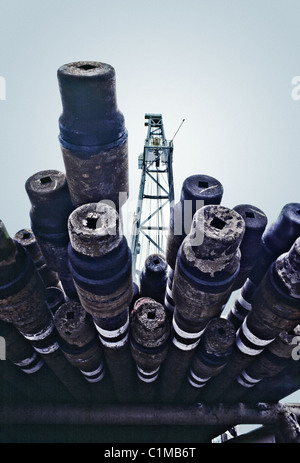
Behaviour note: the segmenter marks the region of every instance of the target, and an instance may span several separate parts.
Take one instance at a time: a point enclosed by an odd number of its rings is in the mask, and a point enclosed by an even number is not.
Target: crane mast
[[[137,207],[133,218],[132,241],[131,248],[132,254],[133,276],[137,283],[141,271],[147,257],[151,254],[157,253],[165,255],[167,236],[174,199],[173,172],[172,168],[173,152],[173,140],[166,140],[162,116],[161,114],[145,113],[145,124],[148,128],[147,136],[145,140],[143,153],[140,154],[138,160],[138,167],[142,170]]]

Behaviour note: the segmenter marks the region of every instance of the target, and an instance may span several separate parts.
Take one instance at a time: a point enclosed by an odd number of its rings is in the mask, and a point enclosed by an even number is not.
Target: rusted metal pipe
[[[300,238],[298,238],[288,252],[281,255],[276,260],[271,266],[256,291],[252,304],[252,309],[243,322],[237,333],[236,340],[236,345],[232,357],[222,373],[222,377],[216,377],[209,388],[209,392],[211,400],[217,400],[224,396],[232,383],[239,374],[283,331],[291,332],[300,322]]]
[[[229,360],[235,340],[235,330],[233,324],[224,318],[218,317],[208,322],[192,360],[188,375],[180,391],[178,401],[185,403],[189,403],[202,402],[201,398],[207,384],[209,384],[210,379],[221,372]]]
[[[143,403],[155,403],[157,390],[158,380],[161,365],[166,357],[169,345],[170,326],[164,307],[153,299],[142,297],[136,301],[134,308],[131,314],[130,329],[130,337],[131,351],[137,367],[138,387],[139,400]]]
[[[250,405],[240,403],[235,405],[218,404],[211,406],[200,404],[186,406],[174,405],[110,405],[104,404],[100,406],[69,405],[53,406],[49,405],[37,406],[21,406],[17,405],[13,406],[4,405],[0,411],[0,422],[4,424],[29,424],[48,425],[52,424],[87,425],[118,425],[133,426],[164,425],[195,426],[204,425],[208,426],[225,425],[229,427],[240,423],[247,424],[279,425],[280,429],[284,435],[286,443],[300,443],[300,428],[296,418],[299,414],[299,407],[287,404],[273,404],[261,403]]]
[[[267,216],[262,210],[257,207],[250,204],[241,204],[232,208],[242,216],[245,223],[245,232],[240,246],[241,256],[239,273],[233,285],[233,291],[242,287],[255,264],[259,254],[261,246],[261,239],[267,225]],[[229,319],[232,323],[233,320]]]
[[[85,204],[105,200],[112,201],[118,211],[127,199],[129,190],[128,183],[128,136],[123,115],[117,107],[115,69],[110,65],[105,63],[92,61],[82,61],[65,64],[59,68],[57,74],[63,111],[59,119],[59,138],[65,166],[67,179],[72,200],[75,207]],[[120,197],[119,193],[123,193]]]
[[[121,234],[119,216],[115,209],[102,202],[83,205],[75,209],[68,219],[70,237],[69,256],[69,264],[82,306],[92,317],[99,334],[108,367],[116,394],[119,400],[127,402],[134,399],[134,364],[131,354],[128,340],[129,328],[129,306],[133,297],[131,254],[126,238]]]
[[[27,249],[46,287],[59,287],[60,282],[57,273],[49,268],[46,262],[39,245],[34,234],[32,230],[28,228],[19,230],[14,236],[14,239]]]
[[[254,390],[260,381],[261,381],[265,378],[272,377],[281,372],[288,365],[291,358],[294,347],[293,340],[295,338],[295,334],[290,334],[284,331],[278,335],[274,341],[269,344],[257,358],[246,367],[237,377],[226,395],[226,401],[230,402],[247,401],[249,390]]]
[[[164,305],[169,312],[170,319],[172,319],[175,305],[172,294],[172,287],[175,267],[178,251],[185,237],[190,231],[193,217],[196,211],[205,205],[212,204],[220,204],[223,194],[223,186],[218,180],[210,176],[201,174],[189,176],[185,180],[182,186],[180,200],[172,209],[171,213],[170,224],[167,241],[166,255],[166,259],[168,266],[168,280],[166,288],[165,299]]]
[[[68,265],[67,251],[69,240],[67,224],[69,214],[74,208],[72,204],[66,179],[65,174],[55,170],[44,170],[33,175],[25,182],[25,188],[31,204],[30,216],[31,220],[31,227],[47,264],[50,269],[57,272],[63,288],[68,298],[73,299],[78,299],[75,287],[70,272]]]
[[[0,363],[5,364],[3,370],[4,377],[8,376],[9,380],[28,395],[32,401],[48,402],[51,401],[56,403],[58,398],[62,401],[67,401],[71,398],[68,391],[63,385],[55,376],[44,360],[36,351],[30,343],[15,327],[12,323],[8,323],[0,320],[0,334],[5,339],[6,349],[6,361]],[[9,368],[8,363],[15,364],[15,369]],[[20,370],[17,373],[16,369]],[[52,387],[55,383],[55,388]]]
[[[169,352],[162,371],[162,386],[161,391],[162,401],[173,401],[186,374],[190,362],[205,327],[210,319],[220,315],[224,306],[230,297],[232,285],[239,271],[240,252],[239,248],[244,232],[244,222],[242,218],[237,212],[219,205],[207,205],[197,211],[194,216],[191,231],[184,240],[178,253],[173,284],[173,295],[175,303],[175,308],[172,325],[173,330],[172,341]]]
[[[0,319],[14,325],[17,329],[30,343],[75,398],[82,400],[86,399],[83,380],[76,375],[76,371],[65,358],[59,348],[52,315],[46,304],[45,297],[45,286],[27,250],[16,241],[11,239],[2,221],[0,223]]]
[[[165,295],[167,279],[167,264],[165,259],[163,255],[157,254],[153,254],[148,256],[146,260],[140,276],[140,297],[150,297],[157,301],[158,303],[163,304]]]
[[[89,384],[90,389],[96,401],[105,403],[113,398],[109,385],[107,373],[104,363],[104,357],[101,344],[91,317],[83,308],[79,302],[75,301],[69,301],[59,307],[54,316],[54,322],[59,335],[59,343],[62,350],[68,361],[82,373],[84,378]]]
[[[49,309],[54,316],[56,314],[55,313],[61,305],[65,303],[66,301],[64,293],[62,290],[56,287],[47,287],[45,296],[46,300],[46,304]]]
[[[260,250],[257,256],[256,262],[251,270],[234,303],[233,308],[229,314],[229,318],[238,327],[241,325],[244,319],[251,310],[252,306],[252,301],[254,297],[257,286],[259,285],[270,266],[281,254],[287,252],[293,244],[296,239],[300,236],[300,203],[288,203],[282,209],[277,219],[270,226],[266,228],[262,236]]]

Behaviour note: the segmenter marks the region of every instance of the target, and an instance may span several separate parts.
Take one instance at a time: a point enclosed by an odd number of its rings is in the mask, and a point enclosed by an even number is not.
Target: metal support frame
[[[299,404],[284,404],[278,403],[274,404],[260,403],[251,405],[243,403],[229,405],[221,404],[212,405],[196,404],[187,406],[177,405],[109,405],[105,404],[99,405],[41,405],[4,405],[0,411],[0,424],[71,425],[144,426],[154,425],[159,426],[165,425],[194,426],[226,426],[231,427],[238,424],[258,424],[275,426],[276,443],[300,443],[300,428],[299,424],[300,410]]]
[[[132,249],[133,275],[135,281],[138,281],[140,272],[148,256],[153,253],[159,253],[165,256],[165,249],[171,211],[174,200],[173,172],[172,168],[173,146],[173,141],[166,141],[163,122],[161,114],[146,114],[145,115],[146,120],[145,124],[148,128],[147,137],[145,141],[143,153],[139,157],[139,166],[142,170],[137,207],[133,222],[131,251]]]

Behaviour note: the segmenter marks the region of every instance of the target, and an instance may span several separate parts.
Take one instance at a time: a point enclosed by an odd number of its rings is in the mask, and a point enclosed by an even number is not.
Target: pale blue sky
[[[182,183],[187,176],[198,173],[210,175],[221,181],[224,188],[223,204],[229,207],[242,203],[250,203],[262,209],[272,223],[285,203],[299,201],[300,101],[292,100],[292,78],[300,74],[300,0],[187,0],[179,2],[172,0],[0,0],[0,75],[6,80],[6,101],[0,101],[0,216],[11,235],[29,225],[29,203],[24,186],[26,178],[43,169],[64,170],[58,139],[58,119],[62,110],[56,73],[61,64],[79,60],[94,60],[109,63],[116,68],[118,104],[124,115],[129,135],[130,197],[134,202],[138,191],[140,172],[137,167],[138,154],[142,152],[145,137],[144,116],[146,112],[162,112],[167,139],[172,138],[184,117],[185,122],[174,141],[174,171],[175,193],[178,200]]]

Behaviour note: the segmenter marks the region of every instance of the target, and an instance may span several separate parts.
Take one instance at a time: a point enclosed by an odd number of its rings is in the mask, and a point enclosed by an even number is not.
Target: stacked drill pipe
[[[44,362],[38,354],[33,348],[11,323],[8,323],[0,320],[0,335],[5,339],[6,355],[5,363],[10,362],[17,367],[15,372],[12,367],[13,374],[13,383],[17,381],[17,383],[24,393],[30,390],[30,399],[33,394],[36,401],[43,400],[47,398],[32,378],[41,370],[44,365]]]
[[[130,346],[128,341],[129,327],[129,306],[133,297],[132,266],[131,252],[128,246],[126,238],[120,233],[119,222],[119,216],[115,209],[104,203],[90,203],[79,207],[70,215],[68,224],[70,237],[69,256],[69,264],[82,306],[92,317],[98,331],[104,350],[106,362],[110,372],[117,399],[123,402],[132,400],[134,396],[133,386],[134,370],[134,364],[130,351]]]
[[[218,317],[208,322],[192,360],[189,372],[179,394],[181,403],[194,403],[200,401],[206,386],[210,379],[221,372],[229,360],[235,340],[235,330],[233,324],[224,318]]]
[[[6,349],[6,360],[16,366],[19,371],[13,371],[12,377],[13,383],[18,383],[17,387],[21,387],[24,392],[27,392],[31,400],[38,401],[47,401],[52,400],[57,401],[58,393],[63,400],[67,400],[68,396],[67,392],[61,383],[56,380],[55,376],[47,366],[44,361],[30,343],[15,327],[12,323],[8,323],[0,320],[0,334],[5,339]],[[52,387],[55,382],[55,391]]]
[[[24,403],[28,402],[32,400],[32,389],[31,385],[27,387],[26,377],[24,382],[24,375],[16,365],[11,362],[7,360],[8,361],[0,361],[0,383],[1,405],[8,403]]]
[[[277,373],[273,366],[274,372],[272,376],[265,374],[264,377],[251,388],[248,388],[247,395],[245,395],[245,401],[253,403],[265,400],[272,402],[278,401],[299,389],[300,385],[300,366],[298,360],[300,356],[299,353],[299,343],[300,325],[297,325],[290,334],[283,331],[274,341],[266,349],[273,347],[273,344],[279,347],[281,339],[281,344],[284,344],[282,348],[283,352],[276,352],[277,357],[283,357],[276,364],[278,367]]]
[[[129,310],[130,312],[131,313],[134,307],[135,302],[140,298],[140,292],[139,287],[137,283],[133,282],[133,296],[129,306]]]
[[[223,194],[223,186],[219,181],[212,177],[205,175],[193,175],[185,179],[182,186],[180,200],[172,210],[170,224],[167,241],[166,255],[166,259],[168,266],[168,277],[164,303],[171,319],[174,312],[174,302],[172,292],[172,288],[174,273],[178,251],[184,239],[189,232],[191,227],[193,217],[196,211],[205,205],[212,204],[220,204]]]
[[[288,252],[283,254],[276,259],[270,267],[256,291],[252,303],[252,309],[237,332],[235,348],[230,360],[220,376],[216,377],[213,385],[210,385],[210,396],[212,400],[218,400],[225,396],[234,381],[263,350],[283,331],[291,332],[300,322],[300,238],[298,238]]]
[[[52,315],[45,302],[45,286],[27,250],[16,241],[10,237],[2,221],[0,221],[0,319],[14,325],[17,329],[32,345],[55,374],[68,389],[76,400],[85,400],[85,383],[65,358],[59,348]]]
[[[27,228],[22,229],[15,234],[14,239],[17,241],[27,249],[46,287],[59,287],[60,282],[57,273],[49,268],[45,260],[39,245],[31,229]]]
[[[75,207],[104,200],[112,202],[119,212],[128,195],[128,137],[123,115],[117,107],[115,70],[110,64],[92,61],[81,61],[63,65],[59,68],[57,73],[63,111],[59,119],[59,137],[71,198]]]
[[[248,393],[246,398],[247,402],[256,403],[264,400],[272,403],[276,402],[300,390],[300,362],[290,359],[286,367],[276,375],[271,377],[266,377],[256,384],[255,388],[251,389]]]
[[[170,330],[170,326],[164,306],[151,298],[143,297],[136,301],[134,308],[131,314],[130,329],[130,342],[132,355],[136,363],[138,382],[138,391],[139,401],[143,403],[155,402],[160,368],[162,363],[166,357],[168,351]]]
[[[296,334],[290,334],[283,330],[276,338],[276,339],[267,346],[260,355],[259,355],[238,375],[226,396],[225,400],[229,402],[242,402],[251,400],[251,395],[249,391],[253,394],[255,394],[255,388],[258,383],[265,378],[274,376],[282,371],[287,366],[291,359],[294,347],[293,340]]]
[[[67,251],[69,240],[67,225],[68,217],[73,209],[66,179],[65,174],[55,170],[45,170],[32,175],[26,182],[25,187],[31,204],[30,217],[32,230],[41,249],[42,253],[49,268],[57,272],[66,296],[71,299],[78,299],[73,281],[68,266]]]
[[[75,301],[68,301],[59,307],[54,316],[54,322],[59,335],[59,343],[62,350],[66,357],[72,365],[80,370],[86,380],[90,385],[91,392],[97,402],[105,402],[112,397],[104,362],[103,350],[94,324],[90,315],[83,308],[79,302]]]
[[[6,351],[6,358],[14,364],[19,367],[21,371],[29,375],[37,372],[44,366],[44,362],[39,355],[28,341],[21,334],[14,326],[12,323],[5,322],[0,319],[0,335],[5,339]]]
[[[146,260],[140,276],[140,297],[150,297],[162,304],[164,303],[167,279],[168,278],[167,271],[167,264],[165,259],[162,255],[158,254],[151,254]]]
[[[261,245],[261,239],[267,225],[267,218],[265,213],[261,209],[249,204],[242,204],[234,207],[233,209],[237,211],[243,218],[245,223],[245,232],[240,247],[241,255],[240,266],[240,270],[233,286],[233,291],[242,287],[255,264],[258,257]]]
[[[179,389],[186,375],[189,363],[198,344],[202,333],[209,320],[220,315],[231,294],[232,286],[239,271],[240,253],[239,248],[244,232],[245,225],[241,216],[235,211],[219,205],[207,205],[196,212],[194,216],[191,231],[184,240],[179,250],[176,263],[173,285],[173,295],[175,303],[175,309],[172,324],[173,331],[171,347],[162,372],[162,383],[161,394],[163,402],[173,400]]]
[[[46,304],[51,313],[54,315],[60,306],[66,302],[66,300],[64,294],[62,290],[56,287],[47,287],[46,290],[45,296]]]
[[[239,327],[251,309],[254,296],[257,287],[260,283],[272,263],[283,253],[287,252],[295,241],[300,235],[300,203],[288,203],[282,209],[276,221],[267,227],[262,236],[260,250],[257,256],[255,265],[251,270],[235,301],[232,310],[228,313],[228,318],[234,323],[236,327]]]

